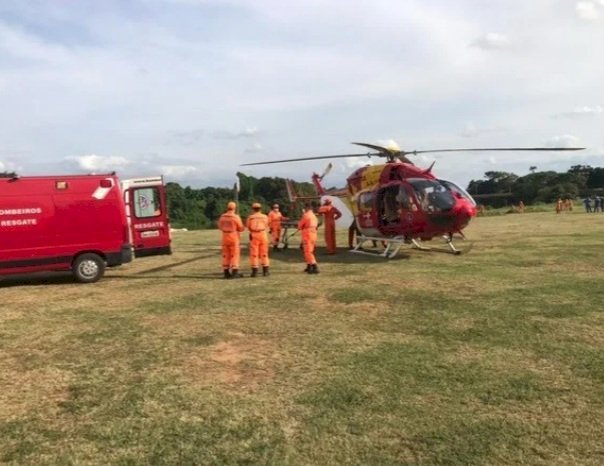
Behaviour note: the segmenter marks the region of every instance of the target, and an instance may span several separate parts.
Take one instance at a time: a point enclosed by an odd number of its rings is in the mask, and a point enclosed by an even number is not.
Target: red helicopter
[[[245,166],[338,158],[361,157],[381,157],[386,159],[386,163],[359,168],[347,178],[347,188],[327,190],[322,186],[321,181],[331,168],[331,163],[321,176],[313,172],[312,179],[319,196],[343,200],[342,204],[348,208],[354,220],[350,228],[350,233],[356,230],[356,245],[353,252],[368,253],[362,246],[366,241],[381,242],[385,248],[378,255],[389,258],[393,258],[404,244],[409,244],[418,249],[425,251],[435,249],[423,246],[422,242],[438,237],[443,238],[447,246],[446,252],[457,254],[463,252],[452,243],[455,233],[465,240],[462,231],[476,214],[476,203],[470,194],[454,182],[438,178],[432,173],[433,163],[427,168],[419,168],[406,156],[437,152],[486,151],[552,151],[581,150],[585,148],[547,148],[543,147],[521,148],[485,148],[425,150],[403,151],[394,143],[386,146],[356,142],[352,144],[366,147],[376,151],[363,154],[346,154],[299,158],[241,164]]]

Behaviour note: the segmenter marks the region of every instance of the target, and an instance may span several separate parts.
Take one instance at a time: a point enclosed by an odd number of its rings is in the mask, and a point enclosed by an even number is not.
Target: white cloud
[[[578,15],[581,19],[589,21],[593,21],[599,19],[601,14],[598,7],[594,2],[588,1],[581,1],[576,3],[576,11]],[[600,1],[600,5],[604,5],[604,2]]]
[[[552,148],[557,147],[566,148],[575,147],[579,147],[580,141],[578,137],[567,134],[559,135],[552,138],[545,142],[546,147],[550,147]]]
[[[366,157],[353,157],[345,159],[343,166],[344,171],[353,170],[377,163],[380,163],[380,159],[375,157],[370,158]]]
[[[168,139],[168,143],[175,143],[185,145],[191,145],[196,143],[200,141],[202,137],[206,134],[206,131],[202,129],[194,129],[196,130],[184,131],[175,131],[169,132]]]
[[[132,162],[123,157],[117,156],[101,156],[94,154],[78,156],[71,156],[65,157],[65,160],[76,165],[78,169],[89,172],[116,171],[130,165]]]
[[[247,147],[244,151],[248,153],[255,153],[262,152],[264,148],[263,147],[262,145],[258,143],[255,143],[251,146]]]
[[[479,132],[477,128],[473,123],[474,122],[467,122],[464,128],[461,133],[462,136],[467,138],[471,138],[476,136],[480,133]]]
[[[23,168],[15,163],[9,160],[3,160],[5,161],[0,160],[0,171],[13,172],[20,174],[23,174]]]
[[[499,132],[504,130],[500,127],[479,127],[475,125],[472,121],[468,121],[465,125],[461,132],[459,133],[461,137],[468,138],[475,138],[485,134]]]
[[[178,180],[186,178],[197,173],[198,169],[194,166],[190,165],[160,165],[158,168],[161,173],[166,177]]]
[[[594,106],[587,106],[577,107],[571,111],[558,114],[556,117],[571,118],[571,119],[575,118],[579,118],[590,117],[598,116],[604,112],[604,108],[599,105]]]
[[[501,49],[510,46],[511,42],[507,35],[502,34],[493,32],[489,32],[475,39],[471,44],[471,46],[486,50]]]
[[[26,147],[29,152],[22,157],[0,153],[5,169],[12,156],[30,172],[44,173],[56,169],[100,170],[119,169],[120,175],[137,176],[162,166],[197,167],[189,179],[197,185],[218,185],[258,149],[265,160],[308,154],[348,153],[350,139],[373,141],[386,134],[404,142],[404,149],[464,146],[461,136],[472,137],[472,146],[532,146],[552,135],[573,132],[588,146],[602,145],[601,120],[596,98],[601,95],[604,62],[595,53],[597,43],[604,43],[604,28],[585,27],[575,12],[576,0],[552,8],[551,0],[510,0],[504,4],[462,0],[453,7],[443,0],[394,2],[387,0],[354,3],[329,0],[286,2],[277,0],[133,0],[137,8],[124,7],[121,2],[99,2],[94,15],[76,2],[66,8],[63,2],[7,2],[0,23],[0,141],[8,147]],[[475,177],[482,165],[459,163],[460,157],[442,157],[437,170],[460,170],[462,177]],[[65,164],[66,154],[125,154],[130,165],[71,159]],[[307,172],[294,164],[257,167],[253,174],[291,176]],[[561,108],[569,112],[564,118],[586,117],[579,124],[562,118],[542,118],[559,114]],[[535,152],[516,157],[519,164],[545,154]],[[594,10],[604,16],[603,1],[590,0]],[[350,163],[360,167],[372,161],[366,158],[350,159]],[[571,112],[577,102],[592,105]],[[150,161],[143,156],[151,152],[157,156]],[[187,169],[169,170],[177,176]],[[308,173],[317,167],[308,162]],[[503,49],[505,53],[483,53]]]
[[[223,130],[215,131],[212,134],[213,137],[217,139],[225,139],[232,140],[250,138],[258,135],[259,131],[256,127],[247,127],[243,130],[239,131],[227,131]]]

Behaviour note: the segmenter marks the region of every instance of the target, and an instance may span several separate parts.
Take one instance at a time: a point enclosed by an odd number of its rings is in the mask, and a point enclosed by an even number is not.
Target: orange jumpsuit
[[[281,233],[281,221],[286,219],[280,211],[276,210],[271,210],[268,214],[268,221],[269,227],[271,234],[271,244],[275,247],[279,245]]]
[[[259,262],[264,267],[269,267],[268,244],[267,232],[268,228],[268,216],[260,212],[256,212],[247,217],[246,226],[250,232],[250,264],[253,269],[259,267]]]
[[[326,244],[328,254],[336,254],[336,238],[335,234],[336,232],[335,223],[342,215],[340,211],[337,208],[330,204],[325,204],[319,208],[319,213],[324,215],[325,242]]]
[[[233,210],[229,210],[223,214],[222,214],[218,222],[218,228],[222,233],[222,262],[224,270],[233,269],[239,269],[240,259],[240,232],[244,232],[244,226],[240,217]]]
[[[317,234],[318,220],[313,211],[309,209],[303,215],[301,219],[298,223],[298,228],[301,232],[303,249],[305,260],[308,265],[316,265],[316,259],[314,254],[317,238]]]

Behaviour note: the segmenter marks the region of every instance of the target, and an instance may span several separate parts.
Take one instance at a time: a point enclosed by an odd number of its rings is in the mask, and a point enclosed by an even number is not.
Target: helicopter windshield
[[[459,194],[463,198],[467,199],[473,206],[477,206],[476,202],[468,192],[464,189],[459,186],[455,183],[451,181],[441,179],[437,180],[455,193]]]
[[[412,186],[423,211],[431,212],[439,212],[448,211],[455,206],[455,199],[449,187],[436,180],[417,178],[408,179],[408,181]]]

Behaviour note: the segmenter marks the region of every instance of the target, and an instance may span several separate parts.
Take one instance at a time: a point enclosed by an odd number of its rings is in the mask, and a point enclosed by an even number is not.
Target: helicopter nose
[[[466,205],[464,209],[464,214],[469,218],[476,216],[476,209],[474,206],[470,205]]]
[[[470,221],[472,217],[476,215],[475,208],[471,204],[464,202],[461,199],[457,204],[455,209],[456,227],[461,229],[466,227]]]

